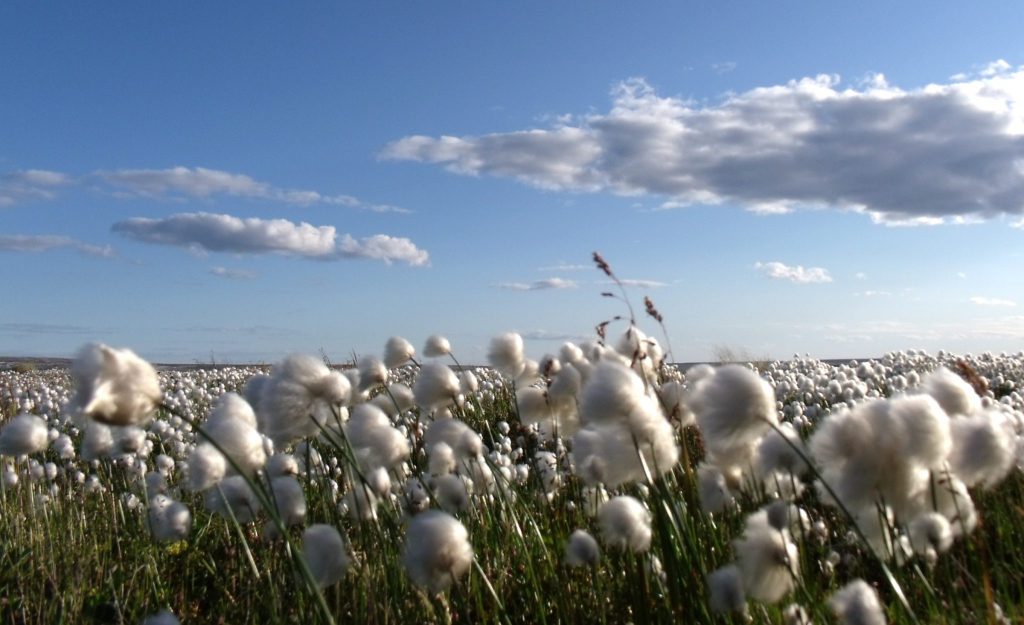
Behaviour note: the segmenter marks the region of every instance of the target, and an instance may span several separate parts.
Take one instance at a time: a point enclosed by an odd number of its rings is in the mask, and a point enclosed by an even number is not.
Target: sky
[[[642,313],[647,295],[662,315],[676,362],[712,360],[726,348],[755,357],[863,358],[903,349],[1016,352],[1024,346],[1024,41],[1019,35],[1024,9],[1016,2],[742,2],[478,1],[384,2],[103,2],[9,2],[0,4],[0,272],[5,294],[0,311],[0,356],[68,356],[92,340],[132,349],[156,363],[273,362],[290,353],[326,353],[336,362],[381,351],[389,336],[404,336],[419,349],[431,333],[447,336],[461,361],[483,363],[491,336],[516,330],[535,359],[566,342],[594,339],[596,324],[630,312],[591,258],[596,250],[609,262],[644,330],[661,339],[661,329]]]

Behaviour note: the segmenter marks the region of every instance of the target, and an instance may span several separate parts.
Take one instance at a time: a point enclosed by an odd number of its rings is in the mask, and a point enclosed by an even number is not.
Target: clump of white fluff
[[[323,524],[314,524],[304,530],[302,537],[302,554],[313,578],[320,588],[326,588],[336,583],[342,579],[347,571],[350,561],[342,536],[334,526]]]
[[[154,539],[161,542],[173,542],[185,539],[190,531],[192,521],[190,511],[186,505],[162,494],[158,494],[150,500],[148,516],[150,529]]]
[[[773,603],[778,601],[793,590],[799,574],[799,568],[797,548],[791,539],[788,529],[784,527],[774,527],[770,522],[766,511],[762,510],[748,517],[743,536],[733,543],[737,559],[736,563],[739,569],[747,595],[757,600]]]
[[[46,422],[40,417],[27,413],[22,413],[6,423],[0,431],[0,455],[13,456],[18,456],[30,454],[45,450],[49,442]]]
[[[958,375],[944,367],[940,367],[927,375],[922,382],[923,391],[934,398],[948,415],[969,415],[981,410],[981,399],[970,385]]]
[[[636,553],[646,552],[650,547],[652,534],[650,513],[638,500],[630,496],[617,496],[602,504],[598,512],[598,518],[603,542],[610,547],[621,549],[628,549]]]
[[[162,396],[156,371],[150,364],[128,349],[115,349],[102,344],[95,343],[84,346],[79,352],[71,367],[71,372],[77,391],[69,403],[70,411],[102,423],[117,425],[129,425],[141,423],[147,420],[160,402]]]
[[[95,460],[110,453],[114,445],[113,433],[111,427],[104,424],[92,421],[86,425],[81,444],[81,455],[84,460],[89,461]]]
[[[415,356],[415,349],[410,342],[401,337],[393,336],[386,342],[383,361],[386,368],[391,369],[403,365]]]
[[[408,574],[414,583],[434,594],[442,593],[467,572],[471,565],[473,557],[473,551],[468,539],[468,533],[463,524],[447,513],[435,510],[428,510],[413,517],[407,530],[403,557],[403,563]]]
[[[483,450],[483,444],[479,434],[462,421],[458,419],[451,418],[436,420],[428,426],[424,434],[424,446],[429,453],[437,443],[443,442],[449,446],[454,453],[457,460],[462,461],[467,461],[480,455]]]
[[[270,379],[261,384],[261,396],[259,406],[260,430],[275,442],[275,447],[280,448],[302,438],[319,434],[324,425],[332,421],[337,411],[348,401],[351,391],[351,384],[345,376],[329,369],[322,361],[311,356],[295,355],[288,357],[273,370]]]
[[[909,539],[914,553],[924,556],[928,561],[934,561],[938,554],[947,551],[953,543],[953,533],[951,525],[946,517],[936,512],[925,512],[913,519],[909,525]]]
[[[757,448],[757,467],[760,475],[767,476],[777,472],[782,472],[797,476],[807,473],[809,468],[805,459],[806,453],[803,442],[795,428],[790,422],[784,422],[779,425],[777,430],[770,431],[762,438]]]
[[[722,512],[727,508],[732,506],[735,502],[734,496],[728,487],[726,478],[722,471],[714,465],[707,463],[702,463],[697,467],[698,487],[698,492],[702,509],[705,513],[714,514]]]
[[[373,404],[360,404],[353,409],[351,416],[345,425],[345,431],[358,459],[367,471],[379,467],[389,469],[398,465],[409,457],[410,451],[408,441],[391,423],[384,412]]]
[[[736,565],[728,565],[713,572],[707,576],[707,584],[709,591],[709,604],[712,611],[721,614],[735,612],[743,614],[747,612],[746,598],[743,587],[740,571]]]
[[[524,367],[524,349],[522,337],[518,334],[510,332],[493,337],[490,343],[488,354],[488,362],[501,373],[514,378],[520,374]]]
[[[450,367],[439,362],[431,362],[423,365],[418,373],[412,389],[416,403],[424,412],[430,412],[451,405],[457,400],[461,389],[458,377]]]
[[[862,579],[858,579],[851,582],[832,595],[829,600],[829,606],[843,625],[885,625],[887,621],[876,591]]]
[[[239,394],[228,392],[219,397],[213,410],[203,426],[202,430],[209,439],[219,445],[225,455],[237,465],[239,471],[247,475],[251,475],[263,466],[267,458],[262,437],[256,429],[256,416],[251,407]]]
[[[370,354],[359,359],[356,364],[359,375],[359,390],[365,391],[379,385],[386,383],[388,375],[387,370],[383,362]]]
[[[291,476],[282,476],[271,479],[270,484],[275,511],[285,526],[291,526],[302,525],[305,521],[307,510],[307,505],[303,491],[297,479]]]
[[[207,442],[196,446],[190,454],[188,461],[188,488],[193,491],[205,491],[223,480],[227,472],[227,462],[224,456],[211,444]]]
[[[600,549],[597,542],[591,534],[581,529],[577,529],[571,534],[566,546],[565,557],[565,563],[569,566],[573,567],[592,566],[596,565],[600,558]]]
[[[252,521],[260,509],[259,500],[243,476],[235,475],[222,480],[216,486],[205,491],[204,500],[207,509],[211,512],[229,518],[233,516],[240,523],[248,523]]]
[[[967,486],[972,487],[980,484],[989,489],[1004,479],[1014,465],[1016,453],[1015,437],[1011,427],[1002,414],[996,411],[989,411],[971,416],[954,419],[951,424],[955,446],[949,459],[952,470]]]
[[[697,424],[712,455],[719,458],[732,458],[739,453],[746,455],[746,450],[760,439],[762,435],[778,422],[774,392],[769,384],[754,372],[740,365],[725,365],[699,380],[688,403],[695,414]]]
[[[432,358],[445,356],[451,352],[451,346],[449,340],[443,336],[435,334],[428,337],[425,343],[424,350],[424,355]]]

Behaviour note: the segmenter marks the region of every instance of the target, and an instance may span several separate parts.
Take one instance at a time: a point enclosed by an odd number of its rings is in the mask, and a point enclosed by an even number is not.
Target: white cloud
[[[572,264],[561,262],[555,265],[538,268],[538,271],[551,272],[555,272],[578,271],[594,269],[594,265],[576,264]]]
[[[737,62],[731,61],[722,62],[714,63],[710,66],[715,72],[719,74],[723,74],[731,72],[735,70],[738,66]]]
[[[238,269],[233,269],[220,266],[217,266],[210,268],[209,273],[215,276],[221,277],[234,280],[251,280],[256,277],[256,273],[251,271]]]
[[[805,268],[799,265],[793,266],[789,266],[777,261],[773,261],[766,263],[756,262],[755,268],[771,278],[776,279],[788,280],[797,283],[825,283],[832,282],[832,278],[827,269],[816,267]]]
[[[718,103],[701,104],[675,97],[661,97],[642,79],[627,80],[615,89],[609,112],[582,116],[575,124],[478,136],[407,136],[384,147],[383,158],[436,163],[461,174],[510,176],[541,188],[660,195],[672,205],[732,203],[771,212],[810,206],[826,206],[869,213],[878,222],[914,225],[945,222],[962,223],[1004,214],[1024,214],[1024,69],[995,63],[977,76],[906,90],[889,85],[880,74],[856,86],[842,86],[838,77],[823,75],[728,95]]]
[[[45,170],[21,170],[0,175],[0,206],[10,206],[25,200],[46,200],[55,197],[54,188],[69,184],[72,180],[66,174]]]
[[[113,188],[116,194],[123,197],[178,198],[183,197],[205,199],[217,196],[224,196],[277,201],[293,205],[331,204],[376,212],[388,212],[409,213],[407,209],[389,205],[368,203],[349,195],[325,195],[316,191],[279,188],[264,182],[258,181],[247,175],[200,167],[191,168],[180,166],[166,169],[127,169],[94,172],[94,176]]]
[[[645,279],[623,279],[619,278],[619,283],[626,287],[639,288],[659,288],[668,286],[668,283],[655,280]],[[613,285],[616,283],[612,281],[599,282],[603,285]]]
[[[520,334],[524,340],[549,341],[563,341],[582,342],[594,338],[593,336],[589,336],[576,334],[554,332],[543,330],[522,331]]]
[[[418,248],[408,239],[380,234],[358,240],[347,234],[338,235],[334,226],[314,226],[305,222],[297,223],[282,219],[241,218],[224,214],[198,213],[179,213],[161,219],[133,218],[115,223],[112,227],[112,231],[142,242],[179,246],[203,252],[227,252],[247,254],[273,253],[325,260],[344,258],[367,258],[389,262],[398,261],[417,266],[426,265],[429,261],[428,253]]]
[[[39,253],[57,249],[71,248],[86,256],[106,258],[112,258],[117,255],[111,246],[99,246],[85,243],[66,236],[58,235],[0,235],[0,251],[30,253]]]
[[[1010,300],[976,296],[969,299],[971,303],[979,306],[992,307],[1016,307],[1016,302]]]
[[[552,290],[556,290],[573,289],[579,287],[575,281],[554,277],[535,281],[530,283],[510,282],[500,283],[496,285],[499,288],[508,290],[523,291]]]

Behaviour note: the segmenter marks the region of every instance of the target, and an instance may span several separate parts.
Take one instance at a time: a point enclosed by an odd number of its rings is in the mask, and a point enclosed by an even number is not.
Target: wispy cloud
[[[55,189],[70,183],[72,179],[65,174],[53,171],[32,169],[11,172],[0,175],[0,207],[13,205],[19,202],[27,200],[51,199],[56,196]]]
[[[1011,300],[977,296],[969,298],[971,303],[979,306],[990,307],[1016,307],[1017,303]]]
[[[574,281],[555,277],[526,283],[520,282],[505,282],[495,285],[499,288],[507,290],[522,291],[554,290],[575,289],[579,285]]]
[[[827,269],[816,267],[806,268],[800,265],[792,266],[776,261],[765,263],[757,262],[754,267],[769,277],[774,279],[787,280],[792,282],[805,284],[812,283],[825,283],[832,282],[832,278]]]
[[[571,264],[562,262],[554,265],[538,268],[538,271],[549,272],[563,272],[578,271],[594,269],[594,265],[578,264]]]
[[[96,328],[83,326],[63,324],[54,324],[30,322],[8,322],[4,323],[0,323],[0,334],[17,335],[94,335],[101,331]]]
[[[341,258],[367,258],[390,263],[396,261],[415,266],[423,266],[429,264],[429,255],[406,238],[379,234],[357,240],[349,234],[339,234],[333,226],[314,226],[305,222],[295,223],[285,219],[240,218],[232,215],[205,213],[180,213],[163,218],[133,218],[115,223],[112,227],[113,232],[142,242],[182,247],[201,252],[225,252],[245,254],[263,254],[272,253],[324,260],[333,260]]]
[[[72,249],[86,256],[105,258],[112,258],[117,255],[112,246],[101,246],[85,243],[69,237],[60,235],[0,235],[0,251],[30,253],[39,253],[57,249]]]
[[[552,332],[544,330],[533,330],[519,333],[524,340],[544,341],[565,341],[580,342],[595,338],[582,335],[565,333]]]
[[[389,205],[368,203],[349,195],[327,195],[316,191],[282,188],[254,179],[248,175],[201,167],[178,167],[163,169],[125,169],[94,172],[93,176],[112,188],[116,195],[124,197],[175,198],[192,198],[205,199],[217,196],[223,196],[267,200],[302,206],[317,204],[337,205],[376,212],[410,213],[407,209]]]
[[[735,70],[738,66],[737,62],[731,61],[725,61],[723,62],[718,62],[711,65],[712,70],[719,74],[723,74],[731,72]]]
[[[215,276],[235,280],[251,280],[255,278],[257,274],[253,271],[238,269],[227,268],[222,266],[215,266],[209,269],[209,273]]]
[[[642,79],[631,79],[615,87],[610,111],[580,117],[572,124],[478,136],[407,136],[386,146],[381,157],[435,163],[460,174],[509,176],[542,188],[664,196],[676,205],[729,203],[774,212],[808,206],[824,206],[869,213],[876,221],[892,224],[962,223],[1002,214],[1024,214],[1024,83],[1024,70],[1001,62],[979,75],[908,90],[889,85],[881,74],[855,86],[843,85],[837,76],[820,75],[729,95],[716,104],[700,104],[681,98],[661,97]]]

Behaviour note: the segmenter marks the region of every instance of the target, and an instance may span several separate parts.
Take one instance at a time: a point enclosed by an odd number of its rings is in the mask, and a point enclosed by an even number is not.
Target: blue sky
[[[773,356],[863,357],[906,348],[1013,351],[1024,348],[1024,279],[1021,275],[1024,199],[1024,59],[1019,3],[637,3],[581,2],[168,3],[5,3],[0,6],[0,264],[7,297],[0,311],[0,354],[63,356],[92,339],[129,347],[158,362],[271,362],[290,352],[379,353],[389,335],[403,335],[419,347],[432,332],[448,336],[461,360],[482,362],[490,336],[513,329],[524,334],[532,357],[592,335],[594,324],[623,312],[589,258],[598,249],[614,267],[638,310],[649,294],[666,319],[677,361],[707,360],[720,345]]]

